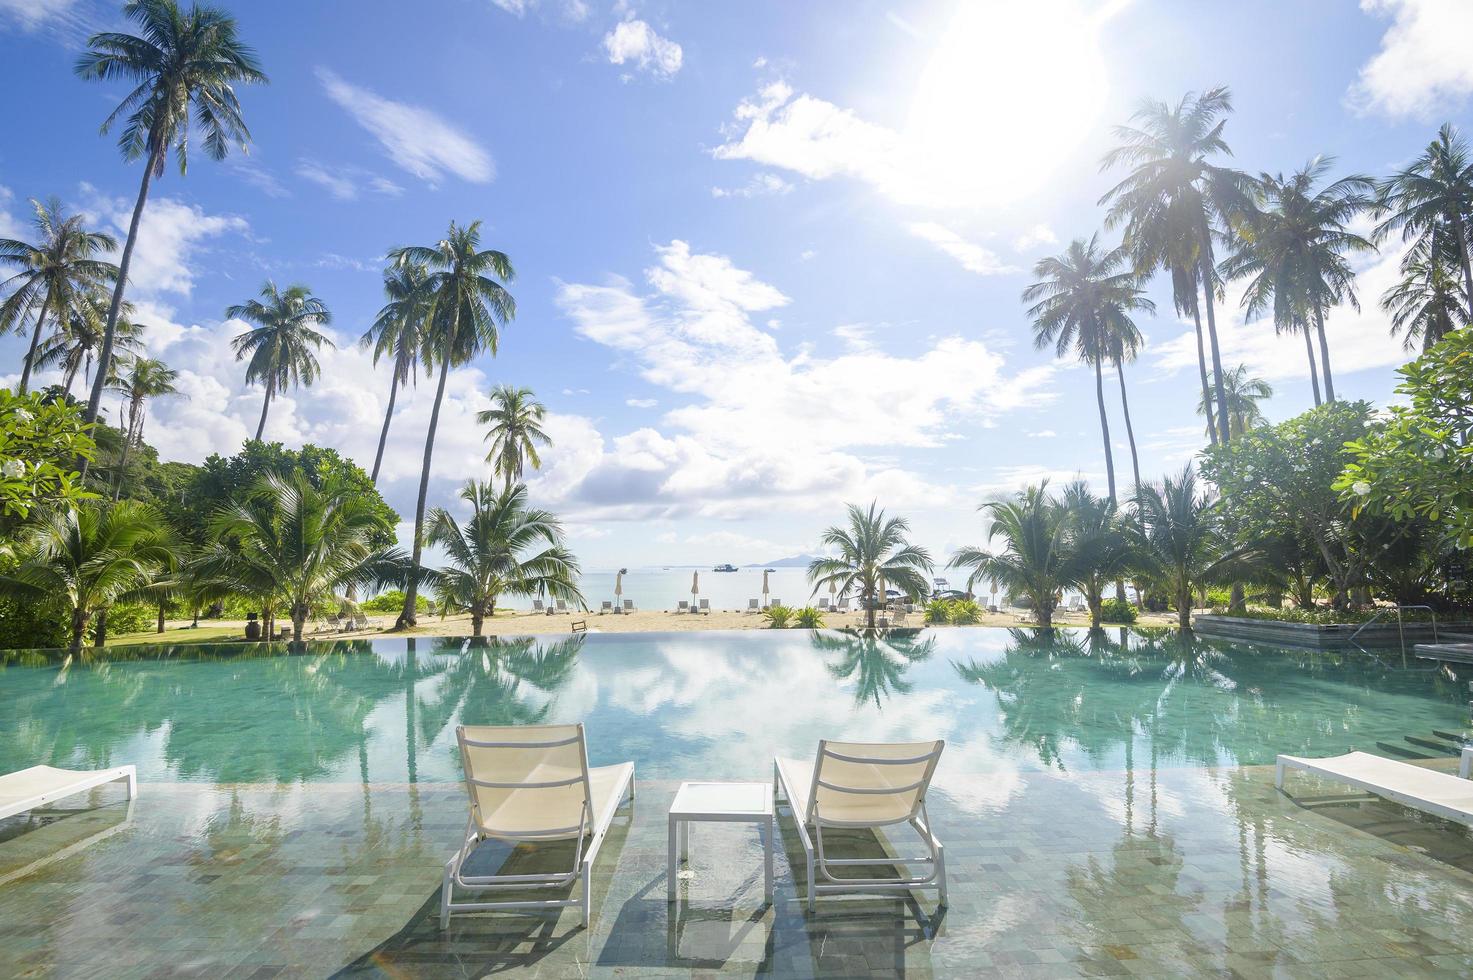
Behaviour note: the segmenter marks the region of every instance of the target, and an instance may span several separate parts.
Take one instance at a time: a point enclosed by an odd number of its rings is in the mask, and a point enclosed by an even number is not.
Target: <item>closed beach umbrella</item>
[[[877,590],[876,601],[882,609],[888,605],[886,583],[884,577],[880,575],[877,582]]]
[[[616,580],[614,588],[614,594],[615,598],[614,607],[614,611],[617,613],[621,611],[622,586],[622,570],[616,574]]]
[[[762,605],[765,606],[768,604],[769,589],[769,573],[765,570],[763,573],[762,586]]]
[[[691,588],[691,592],[693,599],[698,595],[699,589],[699,571],[693,572],[693,576]]]
[[[835,607],[836,603],[837,587],[835,581],[831,580],[829,588],[830,598],[830,606]]]

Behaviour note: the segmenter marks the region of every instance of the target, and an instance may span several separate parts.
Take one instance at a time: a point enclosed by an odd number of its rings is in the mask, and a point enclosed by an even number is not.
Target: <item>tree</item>
[[[499,280],[510,282],[515,274],[508,256],[500,251],[480,248],[480,221],[462,227],[452,222],[445,238],[432,246],[409,246],[393,250],[388,257],[398,265],[422,265],[430,270],[422,288],[428,303],[426,332],[422,353],[428,371],[438,369],[440,374],[427,432],[416,509],[411,575],[406,588],[405,604],[398,626],[416,624],[415,602],[423,543],[427,496],[435,438],[449,369],[465,364],[485,351],[495,356],[499,342],[499,327],[515,317],[515,301]]]
[[[1382,240],[1399,230],[1403,241],[1431,245],[1433,236],[1444,235],[1462,270],[1464,298],[1473,309],[1473,266],[1470,262],[1468,220],[1473,208],[1473,157],[1466,142],[1450,122],[1439,128],[1438,137],[1407,167],[1377,184],[1377,213],[1384,218],[1375,230],[1376,240]]]
[[[258,66],[253,51],[238,39],[235,19],[221,9],[195,4],[185,12],[175,0],[131,0],[123,5],[123,15],[138,26],[139,35],[103,31],[92,36],[75,69],[80,78],[136,85],[102,124],[104,135],[118,120],[127,118],[118,141],[124,160],[146,161],[107,316],[99,359],[99,369],[85,413],[88,423],[96,419],[112,356],[116,330],[142,215],[152,180],[163,176],[169,151],[172,146],[181,176],[187,172],[191,117],[203,132],[205,153],[214,160],[224,159],[233,143],[244,149],[250,139],[233,86],[238,83],[264,83],[267,79]]]
[[[1249,376],[1247,366],[1240,364],[1223,378],[1223,388],[1226,394],[1228,428],[1231,436],[1235,438],[1248,430],[1265,424],[1266,420],[1257,403],[1273,396],[1273,388],[1269,383],[1257,377]],[[1207,417],[1211,426],[1211,405],[1204,400],[1197,405],[1197,414]]]
[[[1139,498],[1140,536],[1139,554],[1154,578],[1163,583],[1177,605],[1179,627],[1184,630],[1190,629],[1193,592],[1196,586],[1209,580],[1231,554],[1221,530],[1218,514],[1210,494],[1198,489],[1196,474],[1189,463],[1177,477],[1165,476],[1160,484],[1150,484],[1143,488]]]
[[[1103,596],[1106,585],[1125,576],[1132,570],[1134,557],[1131,539],[1124,518],[1114,501],[1091,494],[1085,481],[1073,481],[1063,488],[1062,502],[1067,521],[1068,549],[1074,556],[1074,571],[1068,582],[1083,594],[1090,611],[1092,628],[1100,628]]]
[[[121,367],[121,375],[114,385],[127,399],[127,417],[121,457],[119,461],[114,494],[114,500],[118,498],[126,472],[129,448],[142,444],[143,428],[146,417],[146,402],[150,399],[179,393],[174,383],[178,378],[178,373],[159,360],[146,357],[130,357]]]
[[[62,385],[69,397],[77,377],[81,375],[85,384],[90,384],[94,359],[102,341],[105,318],[105,296],[92,292],[77,297],[77,301],[58,325],[58,329],[42,343],[36,353],[35,363],[38,368],[59,368],[62,372]],[[125,302],[122,316],[117,323],[114,338],[114,357],[136,354],[142,347],[143,328],[131,320],[132,304]],[[108,378],[116,377],[116,373],[110,366]]]
[[[552,513],[528,507],[526,486],[511,486],[498,493],[490,484],[469,481],[458,495],[471,506],[471,515],[463,525],[442,507],[430,512],[427,541],[444,549],[450,566],[436,571],[430,581],[442,609],[466,610],[471,616],[473,636],[482,636],[484,618],[493,617],[499,596],[551,596],[587,607],[577,582],[580,566],[565,546],[561,524]]]
[[[47,511],[21,531],[17,545],[18,559],[16,567],[0,578],[0,588],[13,595],[48,599],[62,596],[70,610],[70,651],[79,652],[90,620],[115,602],[136,596],[175,556],[178,549],[160,514],[149,506],[131,501],[108,504],[94,501]]]
[[[429,271],[422,264],[392,265],[383,272],[383,287],[387,302],[370,327],[360,339],[360,345],[372,349],[375,366],[383,356],[392,359],[389,397],[374,463],[370,476],[376,484],[383,457],[398,390],[414,378],[425,337],[424,331],[428,302],[424,284]]]
[[[1144,342],[1143,336],[1124,308],[1116,303],[1107,307],[1107,314],[1103,321],[1103,339],[1107,355],[1115,367],[1119,384],[1123,415],[1131,457],[1133,486],[1138,488],[1141,482],[1138,455],[1129,406],[1124,373],[1124,364],[1135,360]]]
[[[260,298],[229,307],[225,316],[256,324],[255,328],[233,337],[231,344],[238,361],[248,357],[246,384],[261,383],[265,390],[261,415],[254,439],[261,440],[272,396],[291,386],[311,386],[320,370],[315,352],[325,344],[330,348],[335,346],[330,338],[314,329],[331,321],[331,312],[304,284],[295,284],[282,291],[269,279],[261,289]]]
[[[1383,295],[1380,304],[1382,310],[1391,315],[1391,332],[1393,336],[1405,330],[1403,346],[1410,351],[1419,348],[1425,352],[1453,331],[1473,322],[1473,313],[1460,286],[1457,266],[1458,254],[1449,234],[1443,229],[1410,247],[1400,264],[1401,279]]]
[[[992,498],[980,507],[990,518],[988,544],[1002,538],[1003,548],[998,552],[975,546],[959,548],[948,567],[972,569],[967,582],[969,591],[983,578],[997,582],[1009,592],[1026,596],[1037,613],[1039,624],[1043,629],[1052,629],[1052,616],[1062,590],[1079,578],[1079,561],[1070,532],[1069,514],[1058,499],[1048,492],[1046,481],[1017,493]]]
[[[925,576],[933,568],[927,549],[909,543],[906,537],[910,529],[909,522],[902,517],[888,517],[873,501],[867,509],[853,503],[847,506],[847,524],[828,527],[819,538],[822,545],[837,552],[835,556],[815,559],[808,566],[807,575],[815,596],[822,588],[830,587],[843,597],[855,592],[866,609],[868,628],[875,628],[876,610],[886,599],[880,592],[881,582],[892,584],[912,598],[928,594],[930,589]]]
[[[117,267],[95,256],[115,250],[117,243],[110,235],[85,229],[80,215],[67,216],[59,199],[53,198],[44,203],[31,198],[37,241],[32,243],[0,238],[0,263],[20,270],[0,283],[0,291],[11,291],[0,307],[0,331],[20,330],[26,317],[33,317],[32,332],[18,387],[20,395],[27,392],[47,316],[64,325],[68,314],[90,291],[117,280]]]
[[[541,467],[537,446],[550,446],[552,441],[541,427],[546,408],[535,399],[531,389],[524,387],[517,388],[500,384],[491,391],[492,408],[479,412],[476,417],[477,424],[490,426],[485,438],[492,443],[486,459],[493,465],[493,472],[503,476],[507,490],[522,479],[525,464],[530,463],[534,470]]]
[[[0,530],[11,520],[26,518],[37,506],[56,505],[72,508],[91,495],[85,489],[74,465],[76,458],[91,459],[95,452],[95,445],[77,407],[36,392],[19,395],[0,387]]]
[[[1203,292],[1213,377],[1224,377],[1216,325],[1214,297],[1217,280],[1213,247],[1213,224],[1231,225],[1249,206],[1247,177],[1211,162],[1213,157],[1231,152],[1223,137],[1226,116],[1232,109],[1229,89],[1220,87],[1198,94],[1188,93],[1174,106],[1152,100],[1144,100],[1128,125],[1114,128],[1119,145],[1104,156],[1102,169],[1123,165],[1132,168],[1127,176],[1099,200],[1110,204],[1105,227],[1126,224],[1125,247],[1135,259],[1136,270],[1143,273],[1162,267],[1172,268],[1174,288],[1179,292],[1189,280]],[[1225,442],[1229,437],[1224,420],[1219,422],[1218,438]],[[1222,390],[1216,391],[1219,413],[1226,413]]]

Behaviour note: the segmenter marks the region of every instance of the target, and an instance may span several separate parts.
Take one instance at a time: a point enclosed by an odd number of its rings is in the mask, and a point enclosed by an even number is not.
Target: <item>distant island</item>
[[[818,557],[806,554],[800,554],[761,563],[750,563],[742,567],[749,568],[794,568],[798,567],[805,568]]]

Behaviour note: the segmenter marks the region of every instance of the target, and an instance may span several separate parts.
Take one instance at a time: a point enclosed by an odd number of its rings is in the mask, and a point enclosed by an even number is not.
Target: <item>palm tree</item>
[[[1381,181],[1377,187],[1377,210],[1384,218],[1375,231],[1376,240],[1383,240],[1396,230],[1400,230],[1403,241],[1429,243],[1433,236],[1445,233],[1461,267],[1465,300],[1473,309],[1473,266],[1470,262],[1469,218],[1473,208],[1473,156],[1466,142],[1450,122],[1440,128],[1437,138],[1405,169]]]
[[[1102,340],[1106,355],[1115,367],[1119,385],[1123,416],[1131,455],[1133,486],[1138,487],[1141,483],[1138,455],[1129,406],[1123,368],[1125,363],[1135,361],[1144,342],[1144,338],[1129,313],[1130,309],[1154,309],[1154,304],[1140,299],[1138,290],[1130,307],[1117,302],[1106,305],[1102,319]]]
[[[127,418],[113,499],[118,497],[125,474],[130,447],[142,445],[147,400],[179,393],[174,383],[178,378],[178,372],[157,359],[138,356],[114,361],[120,368],[120,375],[114,384],[115,388],[124,394],[127,401]],[[123,428],[123,421],[120,417],[119,424]]]
[[[85,298],[88,292],[116,280],[117,267],[95,256],[115,250],[117,241],[105,233],[86,231],[80,215],[67,216],[59,199],[53,198],[44,203],[31,198],[37,240],[34,244],[12,239],[0,239],[0,263],[20,270],[0,283],[0,292],[10,291],[0,308],[0,332],[20,329],[26,317],[34,315],[33,329],[18,388],[20,394],[27,392],[47,316],[51,315],[58,323],[65,323],[70,310]]]
[[[898,517],[887,518],[873,501],[867,510],[854,503],[847,506],[848,526],[831,526],[821,534],[821,545],[838,552],[837,556],[815,559],[809,564],[807,574],[815,596],[822,587],[830,586],[843,597],[856,592],[866,609],[868,628],[875,628],[876,611],[885,598],[879,591],[881,582],[892,584],[910,596],[922,596],[930,591],[925,575],[933,567],[927,550],[911,544],[905,539],[910,528],[908,520]]]
[[[480,221],[462,227],[452,222],[445,238],[431,246],[409,246],[393,250],[388,257],[398,265],[423,265],[430,270],[422,288],[429,304],[422,353],[427,370],[439,369],[440,375],[427,432],[418,494],[412,553],[413,568],[405,592],[405,605],[398,625],[415,625],[419,568],[423,544],[426,505],[434,443],[449,369],[465,364],[485,351],[495,356],[499,342],[499,327],[515,317],[515,301],[501,282],[515,277],[508,255],[500,251],[480,248]]]
[[[21,531],[17,545],[17,565],[0,578],[0,590],[19,597],[65,600],[70,611],[70,651],[79,652],[90,620],[115,602],[129,599],[145,588],[175,557],[179,549],[157,509],[134,500],[108,504],[90,500],[81,506],[45,512]]]
[[[525,464],[530,463],[533,469],[539,469],[541,464],[536,446],[551,446],[551,440],[541,427],[546,408],[535,399],[532,390],[525,387],[516,388],[500,384],[491,391],[492,408],[479,412],[476,417],[477,424],[490,426],[485,438],[492,444],[486,460],[493,464],[493,471],[503,476],[507,490],[522,478]]]
[[[1221,564],[1230,558],[1213,501],[1205,491],[1199,493],[1194,469],[1189,463],[1178,477],[1165,476],[1160,485],[1148,485],[1142,489],[1139,505],[1141,513],[1141,553],[1156,577],[1164,583],[1176,602],[1180,629],[1189,630],[1193,592],[1196,585],[1206,582]]]
[[[86,385],[91,379],[93,363],[104,333],[106,297],[95,290],[80,296],[53,334],[42,343],[36,353],[35,363],[38,368],[59,367],[63,372],[62,388],[70,395],[76,379],[80,374]],[[114,341],[115,356],[136,354],[142,347],[143,327],[132,320],[132,304],[125,302],[122,318],[118,321]]]
[[[1067,522],[1068,548],[1075,556],[1075,571],[1069,583],[1083,594],[1090,611],[1092,628],[1100,628],[1103,596],[1106,585],[1125,576],[1132,570],[1134,553],[1124,519],[1115,502],[1092,494],[1083,480],[1075,480],[1064,487],[1062,502]]]
[[[346,481],[329,475],[316,487],[308,474],[297,470],[290,476],[271,474],[261,480],[244,498],[221,509],[211,521],[210,532],[216,544],[199,559],[202,577],[233,582],[239,590],[260,599],[269,628],[275,606],[284,604],[292,620],[294,641],[301,641],[303,628],[313,602],[332,598],[338,589],[380,586],[398,581],[404,574],[403,555],[396,549],[375,549],[372,541],[388,527],[378,510]]]
[[[1123,348],[1126,332],[1139,336],[1128,314],[1134,310],[1154,311],[1154,304],[1143,296],[1134,271],[1118,271],[1128,258],[1123,248],[1102,250],[1096,234],[1087,241],[1076,238],[1062,254],[1038,260],[1033,272],[1040,280],[1023,291],[1023,302],[1034,304],[1026,311],[1033,322],[1035,347],[1041,348],[1053,344],[1059,357],[1073,351],[1086,363],[1094,366],[1098,409],[1103,442],[1110,499],[1117,500],[1113,458],[1103,390],[1103,364],[1114,353],[1113,338],[1118,334]]]
[[[1404,257],[1399,268],[1403,277],[1383,295],[1380,304],[1382,310],[1391,315],[1391,334],[1405,330],[1404,347],[1410,351],[1420,346],[1423,353],[1452,331],[1473,322],[1473,311],[1458,283],[1457,254],[1446,231],[1442,230],[1415,244]]]
[[[265,389],[262,411],[254,439],[259,441],[262,437],[270,404],[274,395],[292,385],[310,386],[321,371],[314,352],[325,344],[330,348],[335,346],[330,338],[313,328],[331,322],[331,314],[323,301],[312,295],[307,285],[295,284],[283,292],[269,279],[261,289],[260,298],[229,307],[225,316],[256,324],[255,328],[233,337],[231,344],[238,361],[250,356],[245,379],[247,384],[261,382]]]
[[[381,466],[398,390],[414,378],[423,345],[427,303],[424,283],[429,271],[422,264],[392,265],[383,272],[383,287],[387,302],[373,323],[360,339],[360,346],[372,348],[374,365],[383,357],[391,357],[393,364],[388,402],[370,480],[375,483]]]
[[[494,617],[497,600],[501,595],[516,596],[548,595],[586,605],[576,581],[581,568],[565,546],[561,524],[550,512],[528,508],[526,486],[512,486],[499,493],[489,484],[469,481],[458,494],[473,508],[469,519],[462,525],[442,507],[430,512],[427,542],[444,548],[450,566],[435,572],[432,580],[438,602],[445,609],[460,609],[470,612],[473,636],[481,636],[485,617]]]
[[[1346,224],[1372,205],[1373,182],[1364,176],[1347,176],[1316,190],[1334,160],[1321,155],[1290,176],[1262,173],[1255,184],[1259,205],[1239,227],[1238,245],[1223,265],[1222,272],[1230,278],[1251,277],[1242,302],[1250,320],[1272,306],[1276,327],[1281,331],[1297,328],[1304,333],[1312,373],[1315,359],[1309,336],[1310,322],[1317,333],[1326,400],[1335,400],[1324,321],[1325,306],[1346,300],[1359,310],[1353,275],[1345,253],[1371,251],[1376,247],[1366,238],[1346,230]]]
[[[1247,366],[1241,364],[1224,377],[1223,387],[1227,394],[1229,432],[1235,438],[1250,429],[1265,424],[1266,420],[1258,403],[1273,396],[1273,387],[1261,378],[1249,376]],[[1205,401],[1197,405],[1197,414],[1206,416],[1211,408]]]
[[[990,517],[989,543],[1001,537],[1005,547],[998,553],[975,546],[961,547],[952,557],[948,567],[971,569],[967,587],[970,592],[981,579],[989,579],[1002,585],[1008,592],[1025,596],[1032,602],[1041,628],[1052,629],[1052,617],[1060,592],[1078,578],[1079,565],[1070,532],[1068,511],[1050,492],[1045,481],[1023,491],[989,500],[979,507]]]
[[[1176,291],[1191,281],[1194,294],[1199,287],[1204,300],[1213,376],[1222,377],[1221,356],[1216,324],[1214,299],[1217,283],[1213,245],[1213,224],[1230,225],[1248,208],[1247,179],[1240,173],[1211,163],[1213,157],[1232,153],[1222,135],[1232,104],[1229,89],[1220,87],[1198,94],[1188,93],[1174,106],[1146,99],[1132,118],[1133,125],[1115,127],[1114,132],[1120,144],[1103,158],[1103,170],[1122,164],[1131,168],[1128,176],[1099,199],[1101,204],[1110,203],[1105,226],[1126,225],[1125,246],[1134,257],[1137,271],[1143,273],[1162,267],[1171,268]],[[1228,438],[1225,422],[1219,421],[1219,438],[1225,442]],[[1225,414],[1223,391],[1217,391],[1218,411]]]

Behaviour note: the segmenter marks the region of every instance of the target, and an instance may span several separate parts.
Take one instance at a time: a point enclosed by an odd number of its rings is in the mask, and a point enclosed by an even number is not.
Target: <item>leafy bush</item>
[[[23,396],[0,388],[0,515],[10,518],[25,518],[37,504],[72,503],[93,495],[85,491],[74,464],[78,456],[92,458],[95,453],[95,444],[84,428],[81,408],[62,401],[54,401],[38,391]]]
[[[1224,607],[1214,607],[1210,614],[1260,620],[1320,625],[1357,624],[1367,621],[1379,613],[1383,613],[1379,622],[1395,624],[1397,618],[1388,607],[1338,611],[1330,607],[1312,609],[1286,608],[1279,609],[1252,607],[1241,613],[1231,613]],[[1404,622],[1430,621],[1432,614],[1419,610],[1403,611],[1402,618]]]
[[[975,600],[950,600],[948,604],[949,608],[949,622],[958,625],[971,625],[980,622],[982,615],[982,609]]]
[[[387,591],[379,595],[360,603],[360,608],[365,612],[388,613],[398,613],[402,611],[404,602],[404,591],[395,589]],[[429,600],[423,595],[416,595],[416,611],[422,613],[429,612]]]
[[[924,606],[924,621],[929,624],[938,625],[950,622],[951,610],[951,604],[949,600],[933,600]]]
[[[1101,605],[1101,619],[1102,623],[1123,624],[1128,625],[1137,622],[1137,611],[1134,605],[1128,601],[1113,597],[1104,600]]]
[[[795,611],[789,607],[774,604],[763,611],[763,618],[767,621],[768,628],[777,629],[784,629],[790,626]]]
[[[824,625],[823,615],[821,611],[813,607],[809,606],[796,611],[792,624],[793,628],[806,629],[821,629]]]
[[[68,613],[59,602],[37,602],[33,600],[0,597],[0,649],[64,648],[69,643]]]
[[[109,637],[141,632],[156,629],[157,608],[151,604],[121,603],[109,608],[107,613],[106,632]]]

